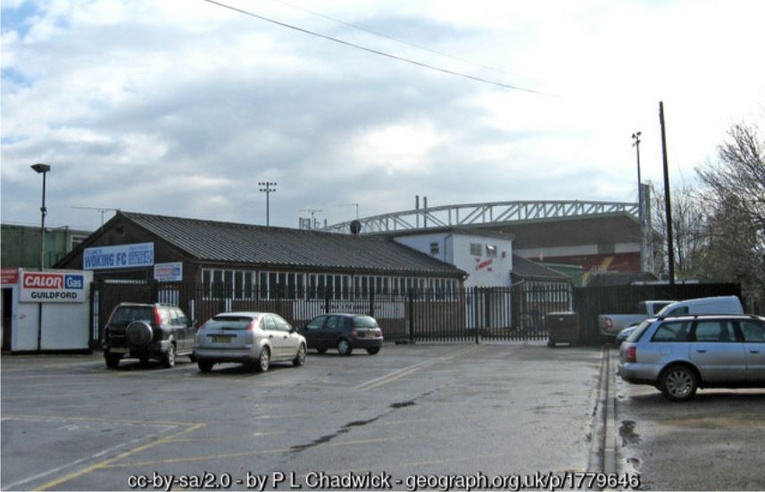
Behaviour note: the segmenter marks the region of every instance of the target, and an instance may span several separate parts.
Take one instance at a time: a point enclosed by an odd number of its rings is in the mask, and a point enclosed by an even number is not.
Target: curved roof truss
[[[625,202],[571,201],[506,201],[497,202],[451,205],[415,209],[358,219],[365,233],[404,231],[449,227],[487,225],[508,222],[516,222],[625,213],[638,216],[638,204]],[[350,233],[352,220],[325,227],[327,232]]]

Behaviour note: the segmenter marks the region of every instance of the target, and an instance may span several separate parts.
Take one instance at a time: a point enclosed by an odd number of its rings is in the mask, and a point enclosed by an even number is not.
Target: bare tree
[[[760,132],[756,124],[736,124],[729,130],[727,140],[718,147],[718,162],[708,162],[696,172],[704,185],[702,193],[704,208],[710,215],[709,225],[710,249],[706,252],[706,268],[716,268],[718,275],[727,275],[727,279],[740,281],[744,289],[756,291],[760,297],[765,293],[765,137]]]
[[[673,245],[675,260],[675,273],[678,280],[701,279],[707,279],[701,273],[700,259],[708,246],[707,229],[708,217],[705,213],[701,198],[694,187],[684,184],[671,191],[672,213]],[[666,214],[664,213],[665,203],[663,189],[657,189],[652,183],[652,218],[654,229],[662,239],[655,242],[659,260],[655,263],[666,269],[667,246],[666,242],[667,232]]]

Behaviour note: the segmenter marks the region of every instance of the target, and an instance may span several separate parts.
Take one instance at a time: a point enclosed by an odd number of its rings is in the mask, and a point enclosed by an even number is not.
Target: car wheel
[[[270,351],[267,347],[263,347],[260,353],[257,363],[255,367],[256,371],[261,372],[265,372],[269,369],[270,365]]]
[[[121,357],[121,354],[117,354],[105,353],[105,360],[107,368],[112,369],[118,369]]]
[[[190,361],[193,363],[197,361],[197,358],[195,352],[192,352],[189,356]]]
[[[162,363],[165,368],[172,368],[175,366],[176,356],[176,348],[174,344],[171,344],[167,352],[163,354]]]
[[[337,347],[338,353],[341,355],[351,355],[352,351],[352,347],[347,339],[342,339],[338,342]]]
[[[211,372],[212,369],[214,364],[213,362],[205,361],[197,361],[197,363],[199,370],[203,373],[207,373]]]
[[[296,366],[300,366],[304,365],[306,356],[306,346],[301,343],[299,346],[298,351],[296,356],[293,360],[293,365]]]
[[[380,352],[380,347],[371,347],[373,348],[368,348],[367,351],[370,355],[374,355]]]
[[[697,377],[694,371],[689,367],[682,365],[674,365],[666,369],[662,374],[660,380],[660,387],[663,394],[667,399],[674,401],[686,401],[692,399],[697,391],[698,385]]]
[[[326,348],[317,348],[317,352],[320,354],[324,354],[327,350]]]

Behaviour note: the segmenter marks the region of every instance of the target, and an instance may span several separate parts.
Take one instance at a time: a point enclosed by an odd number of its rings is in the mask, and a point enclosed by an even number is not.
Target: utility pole
[[[267,181],[265,182],[259,182],[258,185],[261,186],[260,191],[266,193],[266,225],[270,227],[270,193],[277,191],[275,188],[271,188],[277,186],[277,182],[271,182]]]
[[[669,282],[672,287],[675,283],[674,264],[673,233],[670,190],[668,164],[665,129],[663,102],[659,102],[659,107],[663,163],[665,200],[665,208],[667,233],[668,267]]]
[[[645,220],[645,210],[641,175],[640,154],[641,132],[639,131],[632,134],[632,138],[634,141],[632,145],[636,148],[637,164],[638,203],[638,215],[640,226],[640,271],[647,271],[646,258],[646,243],[645,239],[646,235]]]

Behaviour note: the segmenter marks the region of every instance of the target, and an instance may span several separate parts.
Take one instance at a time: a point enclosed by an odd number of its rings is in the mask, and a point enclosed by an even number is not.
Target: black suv
[[[353,348],[364,348],[370,355],[378,354],[383,343],[383,333],[374,317],[366,315],[343,313],[333,313],[318,316],[308,322],[305,326],[298,330],[306,339],[309,348],[315,348],[319,353],[323,353],[330,348],[337,348],[340,355],[351,355]]]
[[[107,368],[116,369],[123,357],[138,358],[143,364],[152,358],[160,360],[165,367],[172,368],[178,355],[188,355],[194,361],[194,344],[197,328],[195,322],[190,320],[178,306],[164,304],[121,303],[114,308],[105,327],[102,346]]]

